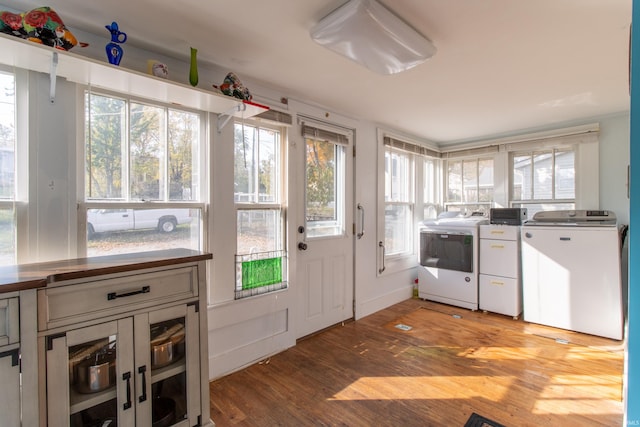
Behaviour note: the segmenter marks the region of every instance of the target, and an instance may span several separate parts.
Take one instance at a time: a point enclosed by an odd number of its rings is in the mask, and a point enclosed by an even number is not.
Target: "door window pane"
[[[326,141],[322,141],[306,138],[306,209],[307,237],[333,236],[344,234],[344,176],[345,172],[344,155],[344,146]]]

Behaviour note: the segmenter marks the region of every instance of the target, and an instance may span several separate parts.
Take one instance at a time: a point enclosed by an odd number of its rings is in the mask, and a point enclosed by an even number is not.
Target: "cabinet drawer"
[[[42,289],[38,291],[38,305],[39,309],[38,324],[39,330],[43,330],[131,311],[164,303],[198,296],[198,279],[197,266],[143,273],[132,274],[119,277],[71,284]]]
[[[480,239],[512,240],[518,240],[520,228],[517,226],[495,225],[480,225]]]
[[[521,281],[514,279],[480,274],[479,279],[479,309],[512,316],[519,316],[522,311],[522,296]]]
[[[10,298],[6,298],[0,299],[0,347],[19,342],[19,297],[12,297]]]
[[[480,266],[479,273],[515,278],[519,276],[519,266],[520,262],[519,247],[519,242],[515,241],[497,240],[481,239],[479,247],[479,262]]]

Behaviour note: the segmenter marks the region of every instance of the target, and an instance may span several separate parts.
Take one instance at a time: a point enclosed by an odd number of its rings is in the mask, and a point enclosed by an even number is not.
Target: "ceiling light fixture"
[[[350,0],[320,20],[310,31],[311,38],[316,42],[354,61],[379,74],[394,74],[417,66],[435,54],[437,49],[433,44],[383,5],[375,0]]]

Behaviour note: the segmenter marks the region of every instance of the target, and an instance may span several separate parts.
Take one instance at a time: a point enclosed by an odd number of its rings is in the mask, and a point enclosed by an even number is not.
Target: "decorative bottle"
[[[190,49],[190,62],[189,81],[192,86],[197,86],[198,82],[197,56],[197,49],[192,47]]]
[[[111,34],[111,40],[106,46],[106,54],[110,64],[119,65],[123,55],[123,49],[119,44],[125,43],[127,39],[127,34],[123,32],[119,31],[118,23],[114,21],[110,26],[104,26]]]

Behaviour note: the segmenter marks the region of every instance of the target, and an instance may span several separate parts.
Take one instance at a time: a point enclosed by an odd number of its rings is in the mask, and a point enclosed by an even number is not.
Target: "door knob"
[[[309,246],[304,242],[299,242],[297,246],[299,250],[303,251],[307,250],[307,246]]]

